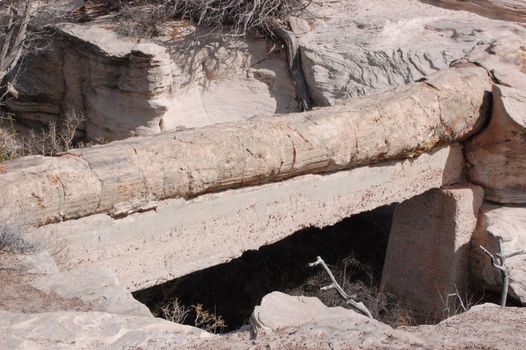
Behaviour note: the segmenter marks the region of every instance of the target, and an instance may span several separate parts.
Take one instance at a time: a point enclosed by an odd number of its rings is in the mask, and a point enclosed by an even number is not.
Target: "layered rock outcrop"
[[[267,41],[260,39],[230,39],[217,35],[199,35],[190,27],[174,22],[169,34],[155,40],[138,40],[119,36],[117,27],[106,21],[85,24],[64,24],[53,30],[53,42],[50,48],[37,56],[27,58],[24,73],[15,85],[20,98],[8,100],[8,106],[20,120],[39,125],[54,121],[59,123],[64,116],[74,113],[83,115],[86,120],[83,129],[90,140],[114,140],[136,135],[149,135],[172,129],[198,127],[248,118],[253,116],[300,111],[293,84],[289,77],[287,62],[279,52],[270,53]]]
[[[31,157],[6,163],[0,184],[7,191],[0,199],[3,216],[43,227],[31,233],[33,240],[53,243],[64,242],[67,247],[60,260],[62,269],[101,266],[113,270],[125,286],[133,290],[147,287],[204,268],[228,261],[245,251],[275,242],[306,226],[327,226],[359,212],[408,199],[430,189],[457,182],[461,177],[463,161],[459,145],[440,146],[461,141],[478,130],[485,120],[490,78],[484,69],[469,64],[436,74],[428,80],[370,98],[354,100],[342,105],[301,114],[272,117],[165,134],[153,137],[140,137],[82,150],[75,150],[58,157]],[[244,220],[233,220],[231,213],[239,213]]]

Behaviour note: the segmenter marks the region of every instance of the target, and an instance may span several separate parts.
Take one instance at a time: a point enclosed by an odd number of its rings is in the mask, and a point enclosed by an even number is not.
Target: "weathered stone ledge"
[[[38,241],[52,251],[57,247],[62,247],[54,257],[61,270],[95,267],[103,267],[113,271],[123,285],[132,290],[143,289],[206,268],[229,261],[240,256],[243,252],[276,242],[306,227],[323,227],[334,224],[355,214],[409,199],[431,189],[458,182],[461,178],[464,162],[460,145],[454,145],[436,149],[412,159],[385,162],[380,165],[366,166],[325,175],[305,175],[279,182],[203,195],[190,200],[172,199],[150,203],[151,211],[132,214],[120,219],[115,219],[105,213],[43,226],[30,233],[29,239]]]

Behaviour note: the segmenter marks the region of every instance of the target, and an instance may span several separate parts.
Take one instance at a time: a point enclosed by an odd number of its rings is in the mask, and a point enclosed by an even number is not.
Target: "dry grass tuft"
[[[160,312],[160,316],[165,319],[177,323],[191,325],[212,333],[221,333],[228,327],[220,315],[206,310],[202,304],[197,304],[190,307],[184,305],[177,299],[175,299],[161,306]]]

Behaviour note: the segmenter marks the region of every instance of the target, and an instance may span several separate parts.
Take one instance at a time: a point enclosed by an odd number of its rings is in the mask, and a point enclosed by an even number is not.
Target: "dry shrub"
[[[70,113],[64,117],[59,126],[54,122],[50,122],[47,127],[39,131],[31,130],[28,135],[23,135],[17,132],[14,125],[14,120],[11,116],[9,122],[4,122],[0,124],[0,161],[9,160],[28,155],[39,155],[54,156],[67,151],[72,148],[85,145],[77,141],[77,135],[79,128],[85,119],[82,114],[74,113]]]
[[[179,299],[174,299],[161,307],[162,318],[175,323],[184,324],[191,310],[191,309],[180,303]]]
[[[198,25],[209,27],[213,29],[221,29],[226,25],[230,27],[238,34],[245,34],[252,29],[256,29],[271,32],[271,27],[274,20],[286,20],[288,16],[296,14],[304,10],[310,5],[311,1],[301,0],[172,0],[168,4],[170,10],[177,17],[191,20]]]
[[[119,13],[120,22],[116,29],[119,34],[125,36],[141,38],[149,38],[161,35],[161,31],[163,24],[171,20],[171,16],[166,10],[165,6],[160,4],[151,4],[143,6],[133,6],[126,4],[122,4]]]
[[[48,127],[39,133],[31,132],[29,137],[25,141],[26,147],[30,154],[36,154],[52,156],[65,152],[72,148],[75,144],[76,134],[80,125],[86,120],[82,114],[75,113],[71,113],[66,115],[59,126],[53,121],[49,123]]]
[[[17,158],[26,154],[23,145],[21,141],[17,136],[17,134],[12,126],[5,123],[0,123],[0,162]]]
[[[442,310],[434,315],[430,315],[426,321],[426,323],[434,324],[446,319],[465,312],[475,305],[482,304],[485,300],[485,295],[484,291],[478,296],[471,292],[471,288],[467,287],[463,293],[459,292],[455,285],[455,293],[451,293],[446,295],[440,294],[440,297],[444,306]]]
[[[192,305],[192,307],[195,313],[194,325],[207,331],[213,333],[221,333],[227,326],[222,317],[205,309],[202,304]]]
[[[177,299],[175,299],[161,306],[160,312],[160,316],[165,319],[177,323],[191,325],[212,333],[220,333],[227,328],[225,321],[218,315],[205,309],[202,304],[197,304],[190,307],[184,305]]]
[[[227,29],[237,35],[243,35],[252,30],[257,30],[265,34],[272,34],[276,21],[285,21],[289,16],[298,14],[305,10],[310,4],[312,0],[170,0],[142,6],[121,5],[121,17],[126,24],[121,28],[121,34],[137,37],[151,37],[159,34],[159,29],[161,25],[171,19],[188,20],[197,25],[216,31]]]

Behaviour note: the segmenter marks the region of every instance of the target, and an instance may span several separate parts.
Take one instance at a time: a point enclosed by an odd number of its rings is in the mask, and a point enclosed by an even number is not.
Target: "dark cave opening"
[[[221,316],[227,326],[221,331],[231,331],[247,324],[254,307],[259,304],[263,296],[273,291],[281,291],[289,294],[317,296],[328,306],[344,305],[343,301],[332,291],[320,292],[320,287],[329,284],[328,278],[321,268],[311,268],[306,265],[316,260],[316,256],[321,256],[332,269],[337,279],[343,280],[341,285],[357,294],[364,293],[364,298],[377,299],[376,294],[372,296],[370,289],[378,291],[394,208],[394,205],[377,208],[372,211],[355,215],[323,229],[310,228],[299,231],[287,238],[256,250],[247,251],[240,257],[227,263],[211,267],[144,290],[135,292],[134,297],[149,307],[154,315],[163,317],[162,308],[175,299],[187,307],[200,304],[211,313]],[[192,320],[196,315],[189,315],[183,323],[192,324]],[[382,301],[387,306],[391,301],[386,299]]]

